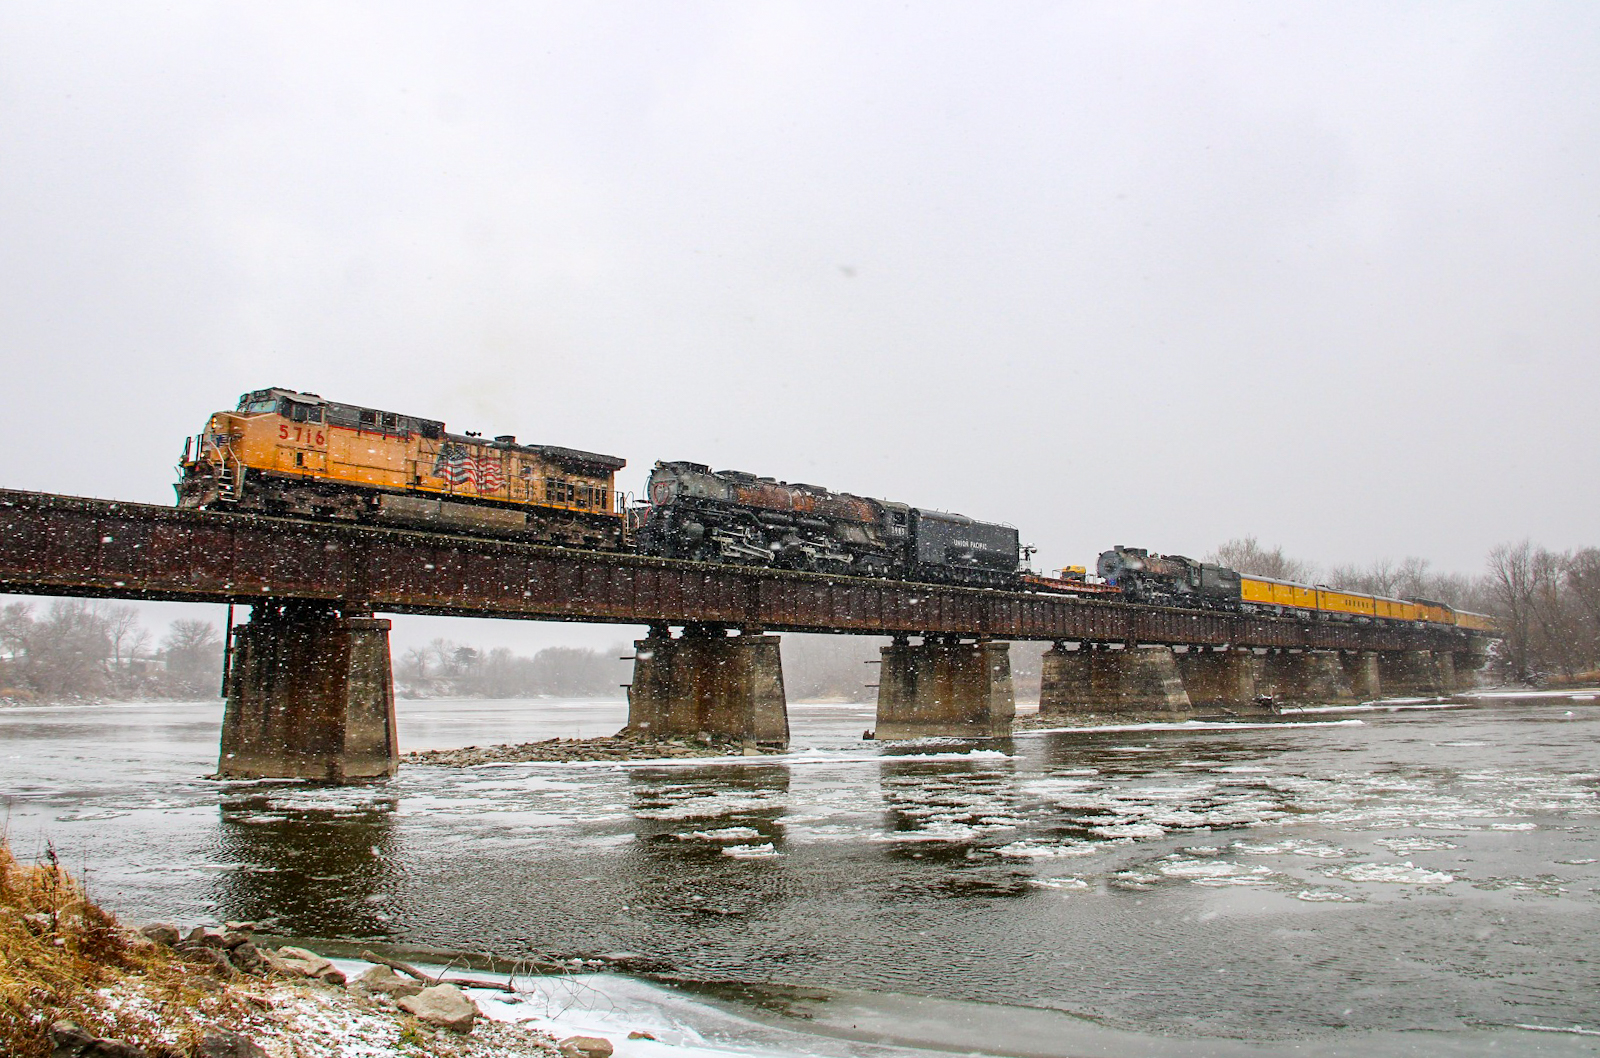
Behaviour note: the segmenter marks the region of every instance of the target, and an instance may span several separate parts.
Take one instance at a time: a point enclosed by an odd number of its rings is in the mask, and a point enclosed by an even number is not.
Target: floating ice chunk
[[[721,851],[723,855],[738,859],[765,859],[778,858],[781,854],[777,852],[771,842],[758,845],[736,845],[724,847]]]
[[[1100,848],[1097,844],[1079,843],[1059,845],[1049,845],[1031,841],[1016,841],[993,850],[1002,857],[1025,859],[1037,859],[1094,855]]]
[[[1090,832],[1106,838],[1153,838],[1163,836],[1166,832],[1162,827],[1148,823],[1125,823],[1110,825],[1089,827]]]
[[[1116,884],[1144,887],[1161,880],[1159,875],[1133,870],[1117,871],[1112,877]]]
[[[1061,878],[1037,878],[1029,880],[1029,884],[1044,888],[1074,890],[1088,889],[1091,885],[1085,880],[1074,877],[1065,877]]]
[[[761,837],[760,831],[750,827],[733,826],[723,828],[675,834],[674,837],[680,840],[699,840],[712,841],[733,840],[746,841]]]
[[[1334,890],[1303,890],[1295,894],[1297,899],[1308,902],[1359,902],[1360,897]]]
[[[1315,843],[1311,843],[1291,849],[1293,855],[1317,858],[1331,858],[1348,855],[1346,850],[1336,846]]]
[[[1439,851],[1460,848],[1457,844],[1446,840],[1426,837],[1402,837],[1400,838],[1385,838],[1375,839],[1373,844],[1401,854],[1429,851]]]
[[[1418,868],[1409,861],[1399,864],[1365,863],[1352,865],[1330,871],[1329,874],[1360,882],[1377,882],[1399,884],[1445,884],[1455,881],[1454,877],[1447,873]]]
[[[1230,861],[1209,859],[1173,859],[1158,865],[1157,869],[1163,876],[1188,879],[1196,884],[1216,886],[1225,885],[1246,885],[1263,883],[1273,873],[1269,868],[1262,866],[1247,867]]]

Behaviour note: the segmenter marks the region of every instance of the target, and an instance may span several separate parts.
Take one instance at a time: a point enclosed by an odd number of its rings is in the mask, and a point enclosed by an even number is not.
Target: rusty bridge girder
[[[1181,610],[1051,594],[1000,591],[698,563],[365,525],[314,522],[0,489],[0,593],[209,602],[324,601],[350,612],[381,612],[639,624],[708,624],[775,631],[964,636],[1000,639],[1351,650],[1471,650],[1485,638],[1452,628],[1352,624]]]

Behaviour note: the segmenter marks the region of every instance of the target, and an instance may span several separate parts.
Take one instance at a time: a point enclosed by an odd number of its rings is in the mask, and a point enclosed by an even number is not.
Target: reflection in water
[[[783,818],[788,809],[790,770],[779,763],[632,771],[627,779],[635,828],[630,902],[637,911],[686,920],[715,920],[776,913],[784,895],[782,867],[786,845]]]
[[[879,781],[884,803],[883,848],[889,860],[919,861],[951,869],[947,872],[920,871],[909,875],[896,890],[897,896],[1018,896],[1028,893],[1030,875],[992,857],[991,850],[1014,839],[1026,822],[1019,814],[1019,795],[1011,743],[984,742],[955,748],[982,755],[968,761],[912,759],[896,761],[895,756],[921,756],[911,751],[884,754],[879,765]]]
[[[1322,1053],[1417,1054],[1425,1048],[1369,1046],[1368,1030],[1408,1033],[1425,1025],[1446,1050],[1473,1054],[1473,1025],[1600,1026],[1600,973],[1589,923],[1600,910],[1600,784],[1594,763],[1600,708],[1585,699],[1492,704],[1462,711],[1364,714],[1365,722],[1020,735],[1009,743],[862,744],[871,708],[795,707],[796,750],[784,758],[625,766],[408,767],[380,790],[200,781],[215,761],[216,706],[56,710],[64,735],[3,746],[8,725],[44,725],[40,713],[0,713],[0,758],[14,842],[54,841],[69,861],[88,864],[112,905],[132,919],[275,916],[281,931],[342,937],[384,935],[410,943],[505,954],[633,951],[668,961],[688,980],[786,983],[1058,1008],[1174,1037],[1171,1053],[1196,1053],[1192,1037],[1280,1041],[1329,1036]],[[508,731],[525,731],[524,703],[503,703]],[[77,729],[88,717],[103,725],[91,739]]]
[[[377,790],[353,789],[347,802],[329,808],[324,799],[315,807],[297,805],[294,798],[305,795],[299,788],[275,791],[254,786],[247,792],[226,795],[221,803],[218,835],[221,859],[239,865],[216,878],[214,897],[218,918],[266,922],[274,932],[297,936],[340,936],[378,939],[394,935],[401,926],[396,920],[394,822],[398,798]]]

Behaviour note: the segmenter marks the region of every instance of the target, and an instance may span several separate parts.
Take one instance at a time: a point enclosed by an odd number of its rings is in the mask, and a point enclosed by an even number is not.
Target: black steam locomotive
[[[650,507],[635,541],[640,554],[851,575],[912,579],[994,587],[1016,587],[1023,553],[1015,527],[982,522],[961,516],[733,471],[712,471],[707,465],[685,462],[656,462],[646,488]]]
[[[1096,572],[1105,582],[1118,588],[1125,599],[1136,602],[1192,608],[1236,609],[1241,592],[1241,575],[1234,570],[1218,565],[1200,562],[1183,556],[1152,554],[1146,549],[1118,546],[1099,555]]]

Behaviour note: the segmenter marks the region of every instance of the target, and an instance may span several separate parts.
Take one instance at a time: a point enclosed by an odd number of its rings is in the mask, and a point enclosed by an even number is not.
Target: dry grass
[[[19,862],[0,835],[0,1053],[25,1058],[44,1058],[51,1053],[50,1023],[66,1017],[91,1033],[136,1044],[153,1056],[179,1057],[193,1052],[203,1025],[213,1025],[241,1011],[239,998],[198,965],[186,963],[179,953],[152,943],[118,924],[114,917],[89,900],[80,884],[59,865],[51,848],[44,863],[32,867]]]

